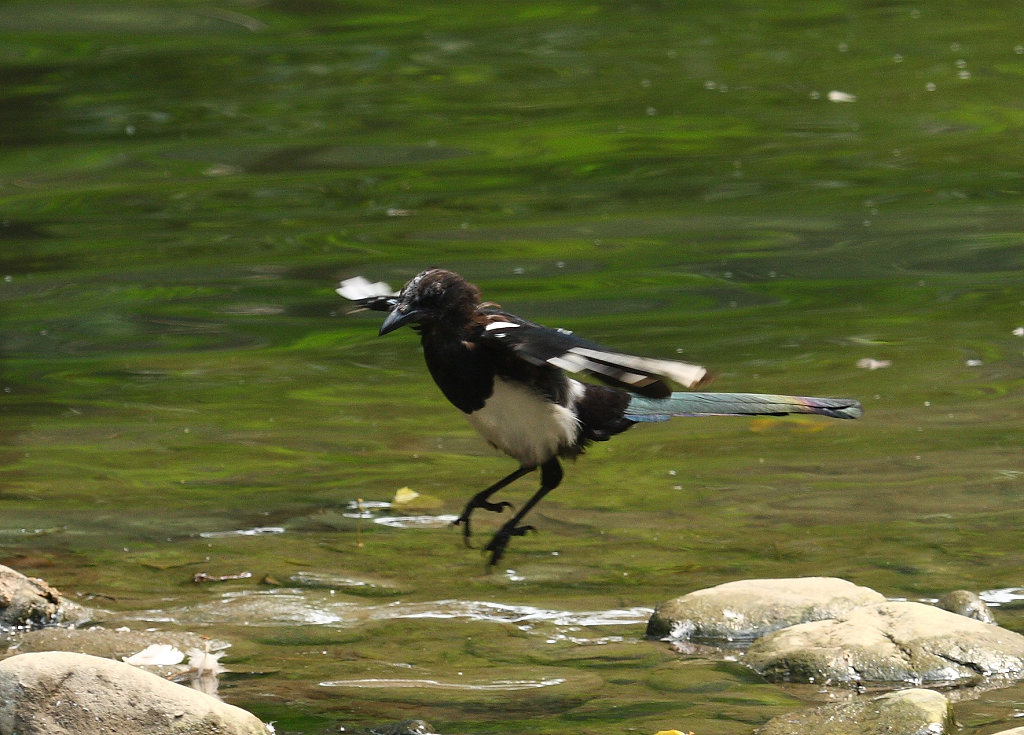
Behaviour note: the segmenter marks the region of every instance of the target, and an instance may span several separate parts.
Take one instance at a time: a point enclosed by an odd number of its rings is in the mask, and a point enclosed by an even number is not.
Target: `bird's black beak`
[[[421,315],[420,311],[416,309],[409,309],[404,312],[395,307],[388,315],[381,326],[379,332],[380,337],[395,330],[409,323],[418,321]]]

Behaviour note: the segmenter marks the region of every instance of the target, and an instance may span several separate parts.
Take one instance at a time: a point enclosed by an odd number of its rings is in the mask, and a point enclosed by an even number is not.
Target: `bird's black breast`
[[[449,401],[468,415],[480,409],[493,392],[495,377],[524,384],[551,402],[566,406],[569,399],[569,382],[563,371],[548,364],[525,361],[515,351],[500,343],[479,339],[482,327],[469,328],[468,333],[447,330],[441,327],[423,325],[421,336],[425,359],[430,373]]]
[[[434,380],[448,400],[464,413],[469,414],[482,408],[492,392],[495,372],[490,361],[473,341],[464,340],[455,334],[423,329],[422,334],[425,361]]]

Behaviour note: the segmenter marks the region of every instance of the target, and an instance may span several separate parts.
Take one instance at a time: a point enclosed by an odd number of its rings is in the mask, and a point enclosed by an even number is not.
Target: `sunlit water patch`
[[[447,619],[464,618],[472,620],[514,624],[525,630],[542,623],[574,628],[615,625],[626,625],[646,623],[652,612],[650,608],[637,607],[633,608],[583,612],[561,611],[521,605],[513,605],[482,601],[460,600],[444,600],[438,602],[409,604],[398,617],[413,618],[438,618]]]
[[[561,640],[594,643],[594,639],[574,634],[590,628],[645,624],[653,610],[642,607],[589,611],[569,611],[483,601],[453,599],[423,602],[397,601],[380,605],[366,605],[348,600],[335,599],[335,591],[283,589],[260,591],[231,591],[213,601],[166,611],[151,610],[138,613],[137,618],[149,622],[188,621],[193,624],[214,625],[243,620],[246,626],[273,626],[295,624],[353,627],[373,622],[404,619],[426,619],[496,623],[515,626],[520,630],[542,634],[550,643]],[[599,640],[605,642],[622,640],[616,636]]]
[[[1024,606],[1024,587],[1012,587],[1010,588],[994,589],[981,592],[978,594],[984,602],[991,606],[1019,608]]]
[[[375,512],[390,509],[392,504],[386,501],[371,501],[360,500],[356,501],[350,501],[348,505],[348,512],[343,514],[345,517],[359,519],[371,519],[375,517]]]
[[[280,534],[285,532],[285,529],[281,527],[255,527],[253,528],[202,532],[198,534],[202,538],[224,538],[238,536],[254,536]]]
[[[323,573],[301,571],[292,575],[288,578],[290,582],[302,587],[336,589],[351,591],[366,588],[382,588],[386,585],[371,580]]]
[[[412,528],[426,528],[445,527],[451,525],[459,516],[446,514],[444,515],[390,516],[377,517],[373,519],[375,523],[388,527],[393,528],[407,529]]]
[[[404,529],[436,528],[448,526],[457,520],[458,516],[446,514],[434,515],[429,514],[409,515],[390,514],[386,515],[378,515],[384,512],[401,508],[403,504],[395,502],[357,500],[348,502],[348,510],[344,513],[344,517],[360,520],[371,520],[376,524],[391,528]],[[415,497],[420,494],[410,493]]]

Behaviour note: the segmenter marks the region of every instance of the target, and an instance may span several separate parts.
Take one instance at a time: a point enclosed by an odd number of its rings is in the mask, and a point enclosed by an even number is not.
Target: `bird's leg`
[[[489,566],[493,566],[500,560],[508,543],[513,536],[524,536],[528,531],[535,530],[532,525],[517,525],[540,500],[560,483],[563,474],[559,460],[555,457],[541,465],[541,486],[518,513],[501,527],[486,546],[485,551],[491,551]]]
[[[465,507],[461,515],[454,521],[452,525],[463,525],[463,533],[464,541],[468,547],[471,534],[470,527],[470,516],[473,510],[478,508],[494,512],[501,512],[507,507],[512,507],[510,503],[504,501],[493,503],[488,501],[489,497],[512,482],[535,469],[533,468],[521,467],[472,497]]]

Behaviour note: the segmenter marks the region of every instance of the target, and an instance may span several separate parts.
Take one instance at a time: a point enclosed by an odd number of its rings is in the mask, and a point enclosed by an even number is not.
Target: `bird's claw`
[[[501,558],[510,540],[514,536],[523,536],[532,531],[536,531],[535,527],[531,525],[525,525],[517,526],[506,524],[494,535],[488,544],[484,547],[484,551],[490,551],[491,555],[488,565],[493,567]]]
[[[506,508],[514,508],[513,504],[507,501],[491,502],[483,500],[477,502],[472,501],[467,505],[462,514],[452,522],[452,526],[457,526],[462,525],[464,542],[467,547],[471,547],[470,540],[471,535],[470,520],[471,513],[476,509],[480,509],[499,513],[503,512]]]

